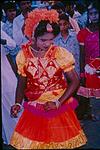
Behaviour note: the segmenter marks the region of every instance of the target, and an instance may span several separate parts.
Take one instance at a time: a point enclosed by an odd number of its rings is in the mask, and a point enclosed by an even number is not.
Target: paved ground
[[[83,121],[82,120],[83,126],[84,131],[87,136],[88,141],[87,144],[83,147],[80,149],[100,149],[100,99],[98,100],[92,99],[91,102],[92,106],[92,110],[95,115],[99,115],[98,116],[99,121],[91,121],[87,120]]]
[[[83,128],[88,140],[87,144],[84,146],[78,149],[100,149],[100,100],[96,100],[92,99],[91,101],[93,113],[96,115],[98,115],[99,119],[99,121],[92,121],[88,120],[82,121],[83,125]],[[5,150],[12,149],[12,148],[5,145],[3,146],[3,150]]]

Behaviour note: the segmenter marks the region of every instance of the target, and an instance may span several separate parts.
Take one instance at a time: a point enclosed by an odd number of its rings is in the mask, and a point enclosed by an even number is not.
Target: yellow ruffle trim
[[[53,142],[47,143],[35,141],[29,140],[31,139],[26,138],[19,134],[20,133],[14,132],[14,133],[11,139],[10,144],[14,147],[18,149],[73,149],[81,146],[85,144],[86,144],[87,140],[85,135],[82,129],[79,134],[79,135],[76,136],[66,141],[62,142]]]
[[[68,72],[74,69],[75,67],[75,60],[72,54],[64,48],[61,47],[60,46],[56,52],[55,57],[57,62],[62,69],[63,70],[65,71],[63,72]]]

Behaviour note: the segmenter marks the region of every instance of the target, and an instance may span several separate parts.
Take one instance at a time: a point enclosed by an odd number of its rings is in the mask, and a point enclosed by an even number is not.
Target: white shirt
[[[13,38],[18,46],[21,46],[21,44],[26,42],[27,40],[23,34],[22,31],[22,27],[24,24],[24,16],[21,14],[19,15],[14,19],[13,24]]]
[[[7,34],[7,33],[2,30],[2,27],[4,23],[2,21],[1,24],[1,38],[7,41],[7,45],[14,48],[16,47],[16,44],[14,40],[8,35]]]

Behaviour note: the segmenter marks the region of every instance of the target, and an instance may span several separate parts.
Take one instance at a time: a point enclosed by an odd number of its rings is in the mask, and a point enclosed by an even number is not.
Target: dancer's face
[[[38,49],[40,49],[42,51],[47,51],[51,44],[53,44],[53,40],[55,36],[54,35],[53,33],[46,33],[48,32],[44,33],[44,35],[37,37],[36,44]]]

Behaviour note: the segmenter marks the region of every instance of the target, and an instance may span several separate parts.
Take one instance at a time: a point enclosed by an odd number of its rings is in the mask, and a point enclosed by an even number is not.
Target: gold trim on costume
[[[66,141],[62,142],[53,142],[47,143],[35,141],[33,141],[25,137],[24,137],[18,133],[16,132],[15,131],[11,139],[10,144],[14,147],[18,149],[62,149],[66,148],[67,149],[71,149],[79,147],[85,144],[86,144],[87,140],[85,135],[82,129],[79,134],[79,135],[76,136]]]
[[[64,93],[66,89],[62,90],[64,89],[58,89],[60,90],[48,91],[43,93],[36,101],[39,102],[44,103],[48,101],[52,101],[56,99],[59,99]],[[57,94],[58,95],[54,95],[53,92],[56,92]]]

